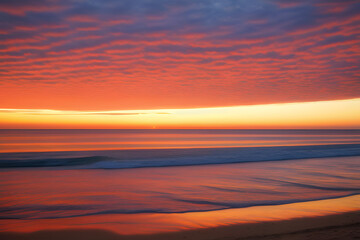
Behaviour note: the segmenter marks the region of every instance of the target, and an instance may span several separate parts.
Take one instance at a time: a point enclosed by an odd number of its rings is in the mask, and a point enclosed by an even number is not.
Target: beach
[[[37,138],[39,142],[32,143],[36,150],[45,140],[58,141],[58,137],[75,139],[74,135],[81,136],[79,142],[92,136],[91,140],[110,138],[130,136],[145,145],[144,139],[165,138],[171,143],[181,138],[181,144],[191,144],[195,133],[201,144],[211,139],[220,146],[197,148],[168,148],[101,150],[97,149],[37,152],[0,152],[0,189],[3,194],[0,200],[0,239],[196,239],[204,240],[241,239],[351,239],[358,235],[360,203],[360,192],[358,172],[360,161],[360,149],[357,143],[358,135],[347,131],[269,131],[262,134],[258,131],[217,131],[203,132],[199,131],[117,132],[82,131],[74,133],[67,131],[51,131],[49,137],[47,131],[41,131]],[[249,140],[256,141],[256,146],[248,146],[223,148],[222,144],[230,139],[237,144],[247,144]],[[26,137],[17,132],[12,141],[28,141]],[[287,145],[290,138],[295,145]],[[84,145],[83,141],[75,145]],[[305,140],[308,144],[300,145]],[[338,143],[326,144],[330,141]]]
[[[308,218],[300,218],[283,221],[277,221],[261,223],[243,224],[197,230],[175,232],[173,233],[130,236],[119,235],[112,232],[99,229],[77,230],[66,230],[42,231],[31,233],[0,233],[1,239],[8,240],[40,240],[51,239],[55,240],[66,239],[111,240],[145,240],[156,239],[161,240],[172,239],[176,240],[185,239],[212,240],[279,240],[287,239],[288,240],[301,240],[305,239],[312,240],[321,240],[338,239],[347,240],[358,239],[360,236],[360,212],[355,212]]]

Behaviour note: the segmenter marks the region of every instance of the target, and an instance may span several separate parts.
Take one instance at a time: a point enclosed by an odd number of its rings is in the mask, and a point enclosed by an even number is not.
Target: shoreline
[[[321,240],[332,239],[352,239],[360,237],[360,211],[352,211],[354,212],[340,213],[323,216],[298,218],[286,220],[254,223],[243,223],[225,226],[172,232],[155,234],[131,235],[122,235],[110,231],[99,229],[76,229],[46,230],[27,233],[5,232],[0,232],[0,238],[4,240],[41,240],[50,239],[54,240],[67,239],[108,240],[166,240],[170,239],[175,240],[185,239],[210,240],[271,240],[284,239],[297,240],[304,239],[313,240],[317,239]]]
[[[17,213],[15,208],[7,214],[6,207],[0,222],[0,239],[19,240],[77,239],[96,240],[212,240],[309,239],[355,239],[350,235],[359,235],[360,223],[360,196],[358,192],[357,175],[358,157],[344,162],[342,158],[329,158],[328,161],[316,160],[282,163],[274,163],[210,166],[178,167],[165,169],[135,169],[118,172],[105,170],[83,171],[42,171],[36,170],[4,173],[0,176],[8,183],[8,189],[13,193],[3,200],[13,203],[14,207],[24,206]],[[211,207],[228,206],[228,208],[218,210],[214,209],[203,211],[200,207],[195,211],[166,213],[159,211],[165,209],[194,209],[205,204]],[[278,205],[266,204],[269,200],[304,199],[298,202],[282,202]],[[236,199],[243,205],[235,205],[231,199]],[[53,200],[63,200],[60,205]],[[254,205],[246,207],[240,207],[249,203]],[[134,211],[141,209],[149,212]],[[317,200],[319,196],[327,198]],[[200,194],[199,198],[192,193]],[[315,180],[309,180],[312,175]],[[336,196],[345,193],[349,195]]]

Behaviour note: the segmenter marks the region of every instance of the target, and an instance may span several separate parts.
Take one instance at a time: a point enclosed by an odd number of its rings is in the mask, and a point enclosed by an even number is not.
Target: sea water
[[[123,233],[142,233],[144,225],[144,215],[153,217],[146,217],[147,227],[157,232],[180,228],[182,224],[166,221],[162,222],[153,218],[157,214],[172,216],[176,214],[217,211],[228,209],[239,209],[260,206],[271,206],[338,198],[358,195],[360,191],[360,130],[355,130],[0,130],[0,195],[0,231],[31,231],[51,228],[84,227],[100,227]],[[129,224],[136,230],[130,231]]]

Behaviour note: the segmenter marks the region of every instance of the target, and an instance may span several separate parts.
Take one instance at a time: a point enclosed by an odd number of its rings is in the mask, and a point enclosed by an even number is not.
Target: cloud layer
[[[241,0],[145,0],[99,1],[66,0],[12,1],[5,0],[0,2],[0,108],[95,109],[145,109],[205,107],[354,98],[360,96],[359,46],[360,4],[352,0],[325,1]]]

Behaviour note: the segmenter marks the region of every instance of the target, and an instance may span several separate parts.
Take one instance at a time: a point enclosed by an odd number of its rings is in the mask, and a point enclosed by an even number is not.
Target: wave
[[[104,160],[104,158],[102,157],[96,156],[92,156],[90,157],[68,158],[60,158],[46,159],[24,160],[0,160],[0,168],[4,168],[25,167],[48,167],[69,166],[73,166],[84,165],[93,163]]]
[[[272,147],[252,147],[230,148],[166,149],[117,150],[101,151],[85,151],[41,153],[4,153],[0,154],[0,168],[12,168],[61,167],[89,169],[118,169],[135,168],[158,167],[217,164],[253,162],[290,160],[314,158],[356,156],[360,156],[360,144],[339,144],[337,145],[290,146]]]
[[[236,209],[260,206],[276,206],[296,203],[317,201],[322,200],[327,200],[359,195],[359,193],[345,193],[332,196],[314,198],[294,199],[271,201],[262,201],[236,202],[230,202],[198,200],[175,198],[172,199],[173,201],[189,203],[197,205],[212,205],[212,208],[179,210],[171,210],[165,207],[151,208],[127,209],[123,208],[119,209],[103,210],[95,210],[102,207],[98,205],[62,205],[44,206],[40,205],[36,206],[12,207],[4,207],[0,208],[0,219],[28,219],[26,220],[35,219],[52,219],[67,218],[113,214],[140,214],[155,213],[168,214],[179,213],[202,212],[207,212],[228,209]],[[58,214],[60,210],[63,213]],[[81,213],[78,211],[84,211]],[[37,215],[36,213],[42,213]]]

